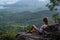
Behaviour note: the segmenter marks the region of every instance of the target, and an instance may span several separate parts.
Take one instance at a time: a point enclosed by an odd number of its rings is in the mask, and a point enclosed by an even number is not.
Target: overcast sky
[[[42,6],[43,5],[47,5],[45,4],[49,3],[49,0],[0,0],[0,9],[6,8],[8,8],[3,6],[3,5],[7,5],[8,4],[9,5],[19,3],[17,2],[22,3],[23,1],[23,4],[22,5],[26,3],[29,4],[35,5],[36,4]],[[33,4],[33,2],[34,2],[34,3]]]
[[[20,0],[0,0],[0,5],[12,4],[16,3],[16,2]]]
[[[0,5],[13,4],[19,1],[30,1],[30,0],[0,0]],[[40,2],[45,2],[45,3],[48,2],[48,0],[37,0],[37,1],[40,1]],[[32,0],[32,1],[34,1]],[[35,0],[36,1],[36,0]]]

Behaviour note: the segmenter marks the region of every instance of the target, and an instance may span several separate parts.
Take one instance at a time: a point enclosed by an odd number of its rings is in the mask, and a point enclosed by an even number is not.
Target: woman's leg
[[[37,26],[33,25],[32,27],[36,30],[34,31],[39,31],[39,27],[38,29]]]
[[[39,30],[34,24],[31,29],[30,28],[29,32],[38,32]]]
[[[35,32],[39,32],[39,30],[34,24],[28,32],[30,33]]]

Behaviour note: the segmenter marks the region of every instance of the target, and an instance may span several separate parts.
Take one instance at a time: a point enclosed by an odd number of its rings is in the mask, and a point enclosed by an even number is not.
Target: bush
[[[13,29],[9,31],[4,31],[0,30],[0,40],[14,40],[14,38],[16,35],[17,32],[15,27],[14,29]]]

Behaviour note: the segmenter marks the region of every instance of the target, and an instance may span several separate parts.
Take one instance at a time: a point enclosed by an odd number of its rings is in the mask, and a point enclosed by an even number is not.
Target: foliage
[[[25,32],[31,28],[32,27],[28,24],[24,24],[26,25],[21,25],[20,28],[20,30]]]
[[[54,13],[52,17],[53,17],[53,19],[55,22],[56,24],[57,22],[60,23],[60,18],[59,18],[57,10],[58,10],[57,7],[58,6],[60,6],[60,0],[50,0],[50,4],[47,4],[47,5],[51,12],[52,11]]]
[[[53,19],[55,22],[56,24],[58,20],[58,14],[56,13],[57,14],[53,14]]]
[[[6,26],[8,27],[12,27],[9,29],[6,28],[6,30],[3,28],[4,29],[0,28],[0,40],[14,40],[15,37],[19,30],[22,31],[27,31],[30,27],[30,25],[29,24],[21,25],[19,28],[15,23],[15,27],[11,26]],[[17,26],[17,27],[16,28],[16,26]]]
[[[2,31],[4,29],[0,30],[0,40],[13,40],[17,32],[16,30],[18,29],[15,28],[9,31],[8,30]]]
[[[57,10],[56,6],[60,6],[60,0],[50,0],[50,4],[47,4],[49,9],[52,11],[55,9],[56,10]]]

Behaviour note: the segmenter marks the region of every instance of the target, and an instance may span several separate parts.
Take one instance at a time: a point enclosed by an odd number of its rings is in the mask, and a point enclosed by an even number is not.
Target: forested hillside
[[[14,23],[12,24],[17,23],[22,24],[26,23],[30,23],[33,24],[37,22],[39,23],[43,23],[41,22],[42,20],[41,19],[46,16],[48,16],[51,22],[52,15],[53,13],[47,10],[42,11],[35,12],[27,11],[22,12],[10,11],[0,11],[0,20],[1,18],[0,23]]]

